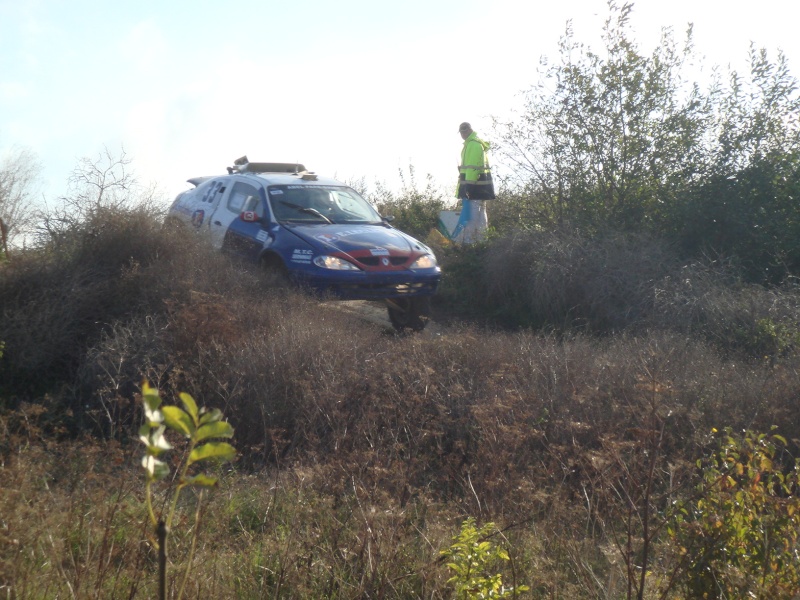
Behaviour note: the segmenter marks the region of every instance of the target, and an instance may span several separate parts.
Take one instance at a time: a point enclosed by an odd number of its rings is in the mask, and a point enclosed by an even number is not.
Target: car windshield
[[[381,221],[381,217],[369,203],[353,190],[344,186],[298,185],[275,185],[268,188],[269,202],[273,213],[279,222],[287,221],[311,223],[377,223]]]

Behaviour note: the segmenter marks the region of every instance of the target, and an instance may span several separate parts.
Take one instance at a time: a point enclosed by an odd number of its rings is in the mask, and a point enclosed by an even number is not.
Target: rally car
[[[274,279],[290,281],[327,297],[342,299],[382,299],[386,301],[390,321],[396,330],[423,330],[428,319],[431,297],[436,291],[442,273],[433,252],[425,244],[389,225],[390,217],[382,217],[372,205],[351,188],[335,180],[322,178],[295,163],[252,163],[244,156],[236,160],[226,175],[193,178],[187,181],[196,187],[179,194],[169,209],[167,222],[185,224],[206,235],[216,248],[261,265]]]

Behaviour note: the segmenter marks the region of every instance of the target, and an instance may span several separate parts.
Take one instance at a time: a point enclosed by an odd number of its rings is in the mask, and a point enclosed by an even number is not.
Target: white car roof
[[[318,177],[315,173],[307,171],[304,165],[297,163],[250,163],[245,156],[235,161],[235,166],[228,168],[228,176],[237,175],[256,179],[267,185],[306,185],[343,186],[346,185],[334,179]],[[226,175],[196,177],[186,180],[193,185],[198,186],[204,182],[219,177],[226,177]]]
[[[329,185],[344,186],[345,184],[330,178],[318,177],[315,174],[313,178],[302,177],[303,174],[267,173],[247,173],[243,175],[264,181],[268,185]]]

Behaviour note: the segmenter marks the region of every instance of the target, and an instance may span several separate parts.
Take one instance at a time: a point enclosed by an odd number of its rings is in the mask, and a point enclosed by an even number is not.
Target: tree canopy
[[[594,51],[577,42],[569,24],[559,43],[560,60],[545,66],[542,82],[528,91],[522,113],[513,121],[496,123],[501,156],[515,169],[509,194],[521,208],[523,226],[542,228],[567,225],[591,234],[613,231],[648,232],[673,240],[688,254],[713,252],[736,257],[754,279],[775,281],[800,267],[800,213],[794,201],[800,189],[800,134],[797,83],[782,52],[773,63],[765,50],[750,46],[750,69],[746,75],[714,69],[704,87],[686,75],[699,61],[694,50],[691,24],[679,44],[670,28],[664,28],[658,45],[649,55],[642,52],[633,40],[629,26],[633,3],[618,4],[612,0],[603,30],[603,50]]]

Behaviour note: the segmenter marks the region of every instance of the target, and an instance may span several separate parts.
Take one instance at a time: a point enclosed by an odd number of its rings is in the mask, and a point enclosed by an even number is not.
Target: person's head
[[[459,134],[461,135],[462,139],[466,140],[473,132],[471,125],[467,122],[462,122],[459,127]]]

